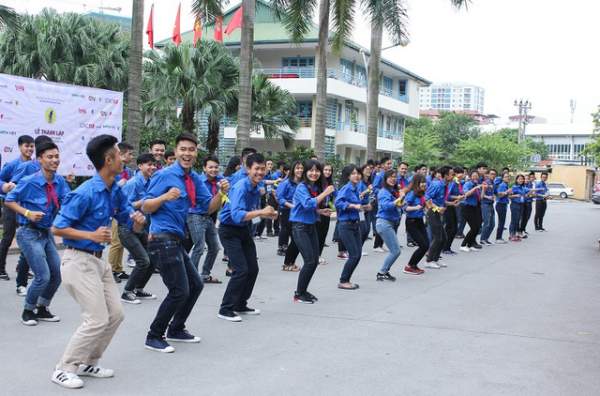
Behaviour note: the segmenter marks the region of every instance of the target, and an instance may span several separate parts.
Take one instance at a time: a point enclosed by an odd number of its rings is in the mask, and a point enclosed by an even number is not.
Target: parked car
[[[549,195],[554,196],[558,196],[564,199],[566,198],[574,195],[574,191],[573,188],[568,187],[566,184],[558,182],[550,182],[552,183],[547,183],[547,186]]]
[[[593,192],[596,193],[596,192],[600,192],[600,182],[599,182],[595,184],[594,187]]]
[[[592,195],[592,202],[595,204],[600,204],[600,191],[598,192],[594,192]]]

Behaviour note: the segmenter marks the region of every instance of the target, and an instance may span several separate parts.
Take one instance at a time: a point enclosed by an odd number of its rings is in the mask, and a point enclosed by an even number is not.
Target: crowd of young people
[[[396,281],[391,269],[402,253],[398,233],[404,215],[408,246],[415,246],[401,272],[411,275],[423,275],[421,263],[430,270],[447,267],[443,256],[457,254],[452,248],[454,239],[462,238],[460,252],[479,252],[484,246],[507,243],[503,236],[507,215],[510,211],[509,241],[518,242],[527,237],[527,226],[535,204],[535,231],[542,231],[548,193],[546,186],[547,174],[512,175],[506,167],[499,173],[482,162],[473,169],[445,166],[429,169],[424,165],[417,165],[409,176],[409,164],[401,161],[395,169],[389,157],[360,166],[349,164],[343,167],[338,181],[334,181],[334,167],[315,158],[290,164],[268,160],[254,149],[245,147],[240,157],[232,157],[221,175],[219,159],[211,155],[202,159],[203,173],[194,170],[198,154],[197,137],[184,133],[176,139],[174,151],[167,151],[165,142],[153,141],[148,152],[136,157],[137,169],[130,169],[133,147],[108,135],[100,135],[89,141],[86,152],[97,173],[71,192],[70,181],[56,173],[61,161],[58,146],[48,137],[19,136],[20,157],[4,165],[0,173],[0,188],[4,197],[4,232],[0,247],[0,279],[9,280],[5,265],[7,252],[15,233],[21,251],[17,271],[17,294],[25,296],[21,322],[30,327],[41,321],[60,322],[48,307],[61,284],[81,307],[83,322],[71,338],[52,376],[52,381],[67,388],[83,387],[81,376],[113,377],[114,371],[97,365],[124,317],[121,302],[137,304],[157,297],[144,289],[154,273],[159,273],[168,291],[149,327],[145,342],[146,349],[169,353],[175,350],[168,342],[198,343],[201,339],[188,331],[185,325],[205,284],[223,283],[211,273],[222,245],[229,278],[217,316],[227,321],[240,322],[243,315],[259,315],[261,311],[248,305],[259,273],[256,243],[267,228],[267,237],[278,237],[276,254],[283,256],[282,270],[299,273],[296,288],[291,295],[296,303],[314,304],[319,300],[308,288],[319,264],[326,264],[323,254],[332,218],[336,219],[333,235],[343,264],[337,286],[341,290],[359,290],[352,277],[363,256],[369,254],[364,243],[374,238],[373,253],[386,253],[374,281]],[[131,275],[124,271],[122,265],[124,249],[130,254]],[[54,236],[62,237],[65,250],[60,258]],[[110,244],[108,262],[103,260],[103,250]],[[122,292],[116,284],[126,279]],[[470,227],[467,235],[462,235],[466,223]],[[29,271],[33,279],[27,288]]]

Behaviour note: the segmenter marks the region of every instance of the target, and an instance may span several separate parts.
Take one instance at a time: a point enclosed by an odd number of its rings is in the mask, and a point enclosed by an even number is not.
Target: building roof
[[[263,0],[256,0],[257,5],[256,10],[254,30],[254,45],[267,44],[288,43],[291,45],[295,45],[282,23],[274,14],[272,6],[267,2]],[[430,81],[382,57],[381,62],[390,67],[415,79],[425,86],[430,85]],[[235,47],[240,45],[241,29],[237,29],[229,35],[223,34],[224,42],[225,46]],[[302,42],[304,43],[318,43],[318,26],[312,23]],[[240,2],[224,13],[223,20],[223,31],[236,11],[243,4]],[[203,25],[203,32],[201,40],[212,40],[214,32],[214,23]],[[349,48],[359,52],[362,50],[367,56],[371,56],[369,50],[350,40],[346,40],[345,45]],[[193,30],[181,33],[182,41],[193,41]],[[159,48],[171,42],[171,38],[167,38],[154,44]],[[332,33],[328,36],[332,37]]]
[[[526,128],[526,136],[562,136],[566,135],[579,136],[591,136],[594,129],[592,123],[586,124],[528,124]]]

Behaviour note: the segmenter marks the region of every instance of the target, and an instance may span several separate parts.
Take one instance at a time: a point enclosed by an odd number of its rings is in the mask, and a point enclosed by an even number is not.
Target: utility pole
[[[571,116],[570,123],[573,124],[574,120],[574,115],[576,108],[576,101],[575,99],[571,99],[570,102],[570,106]]]
[[[519,101],[515,100],[514,102],[514,106],[519,108],[519,122],[518,139],[518,143],[521,144],[525,139],[525,133],[526,127],[529,122],[528,117],[528,113],[532,107],[532,103],[527,100],[520,99]]]

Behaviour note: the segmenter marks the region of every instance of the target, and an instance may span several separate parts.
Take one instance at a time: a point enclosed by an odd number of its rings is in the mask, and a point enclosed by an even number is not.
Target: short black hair
[[[34,143],[37,147],[37,145],[42,143],[43,142],[52,142],[52,139],[49,137],[45,135],[40,135],[35,138]]]
[[[35,146],[36,153],[36,157],[40,157],[44,152],[49,150],[56,149],[58,150],[58,146],[52,141],[43,141],[41,142]]]
[[[278,168],[285,167],[287,164],[285,160],[280,160],[278,161],[277,162],[277,166]]]
[[[251,153],[246,159],[246,166],[247,168],[251,168],[253,164],[263,164],[265,163],[265,159],[263,155],[259,153]]]
[[[136,161],[137,165],[139,165],[149,163],[155,163],[156,161],[153,155],[149,153],[143,153],[138,156]]]
[[[100,170],[104,167],[105,163],[105,158],[108,152],[114,149],[115,144],[119,141],[112,135],[103,134],[95,137],[90,140],[87,145],[86,149],[86,153],[88,157],[96,169],[96,170]]]
[[[403,161],[402,161],[398,164],[398,168],[400,165],[406,165],[408,169],[409,165],[407,162]]]
[[[463,167],[457,166],[453,168],[454,172],[457,173],[464,173],[464,169],[462,168]]]
[[[209,155],[205,157],[202,162],[203,167],[206,167],[208,162],[211,161],[215,162],[218,164],[220,164],[219,159],[215,156],[213,155]]]
[[[436,170],[443,176],[441,177],[444,177],[449,174],[450,174],[450,171],[454,169],[453,168],[449,166],[443,166]]]
[[[549,176],[549,173],[546,171],[542,171],[544,172],[541,172],[540,176],[547,175],[545,176]]]
[[[175,154],[173,150],[169,149],[170,150],[166,150],[164,155],[166,159],[167,158],[170,157],[175,156]]]
[[[151,148],[155,145],[164,145],[166,148],[166,144],[167,145],[165,141],[161,139],[156,139],[152,141],[151,141],[149,145],[150,149]]]
[[[189,133],[185,133],[185,132],[181,134],[175,139],[175,145],[177,146],[180,142],[184,141],[188,141],[193,143],[196,145],[198,145],[197,137]]]
[[[502,167],[502,172],[506,172],[504,171],[509,172],[510,172],[510,169],[508,167],[504,167],[503,169]]]
[[[489,166],[484,162],[479,162],[476,166],[477,169],[482,168],[482,167],[486,168]]]
[[[372,159],[368,159],[366,163],[368,164],[366,165],[375,166],[375,161]]]
[[[34,143],[34,139],[31,136],[27,135],[20,135],[18,139],[18,145],[20,146],[24,144],[30,144]]]
[[[119,144],[118,142],[118,147],[121,152],[132,151],[133,151],[133,147],[131,144],[124,142],[120,142]]]
[[[256,154],[257,152],[258,151],[254,148],[250,147],[247,147],[242,150],[241,155],[242,158],[246,157],[252,154]],[[264,156],[263,158],[263,163],[264,161]]]
[[[535,172],[534,171],[530,171],[528,175],[530,176],[533,175],[535,176]]]
[[[386,157],[381,158],[380,163],[380,164],[384,164],[386,162],[390,160],[390,157],[384,156]]]
[[[488,172],[492,172],[492,171],[497,174],[498,174],[497,170],[493,168],[492,168],[488,170],[490,171]]]

